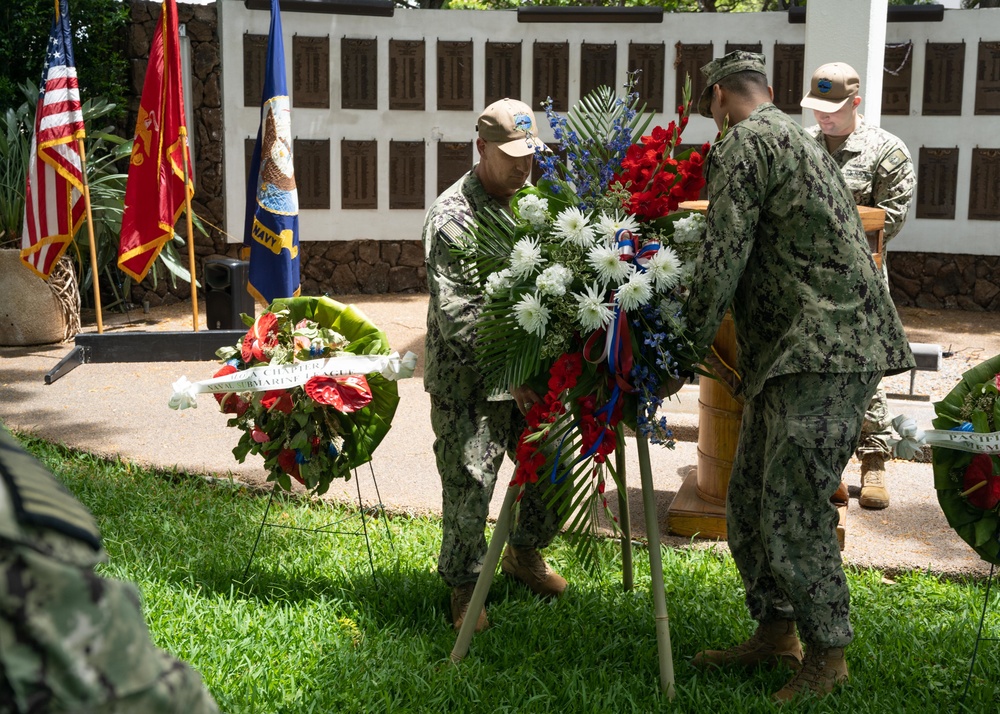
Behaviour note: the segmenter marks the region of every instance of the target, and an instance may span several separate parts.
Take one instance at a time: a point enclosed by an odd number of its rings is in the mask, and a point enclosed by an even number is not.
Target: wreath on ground
[[[934,445],[932,452],[934,479],[940,505],[951,527],[987,562],[1000,565],[1000,455],[978,451],[968,451]],[[1000,441],[1000,354],[965,372],[960,382],[942,401],[935,403],[936,418],[933,423],[935,429],[970,432],[987,435]]]
[[[262,455],[270,480],[289,490],[293,478],[318,496],[326,492],[333,478],[350,479],[352,470],[369,460],[389,429],[399,400],[396,380],[412,375],[416,357],[411,352],[402,358],[391,352],[387,337],[359,309],[321,296],[276,299],[257,319],[242,315],[249,331],[236,345],[220,349],[217,354],[224,364],[211,379],[193,384],[183,378],[175,384],[171,407],[181,409],[196,405],[196,393],[212,391],[222,411],[232,416],[226,424],[243,432],[233,454],[241,464],[249,453]]]

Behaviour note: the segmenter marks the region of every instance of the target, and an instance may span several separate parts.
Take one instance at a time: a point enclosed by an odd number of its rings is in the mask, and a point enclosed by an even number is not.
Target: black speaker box
[[[255,312],[255,301],[247,290],[249,270],[249,262],[228,258],[207,260],[204,264],[203,277],[207,327],[211,330],[238,329],[245,327],[241,318],[241,312],[253,316]]]

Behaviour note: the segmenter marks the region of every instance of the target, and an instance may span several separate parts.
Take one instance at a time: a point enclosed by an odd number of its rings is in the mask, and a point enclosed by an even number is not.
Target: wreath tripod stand
[[[358,514],[360,518],[360,526],[353,529],[342,529],[346,521],[354,516],[349,515],[339,520],[331,522],[317,528],[309,528],[268,522],[267,519],[278,488],[272,488],[265,511],[241,580],[246,582],[264,527],[281,528],[306,532],[336,535],[364,536],[368,559],[373,580],[377,584],[374,565],[374,561],[368,529],[367,517],[380,518],[383,522],[390,545],[394,550],[394,544],[373,468],[369,460],[369,469],[378,502],[367,509],[362,500],[358,470],[354,468],[354,477],[357,494]]]
[[[641,435],[636,436],[649,555],[659,666],[660,688],[671,700],[674,696],[674,672],[661,557],[659,527],[657,518],[647,438]],[[516,485],[507,490],[487,552],[468,607],[468,613],[480,612],[484,606],[503,549],[510,531],[513,508],[519,489]],[[630,524],[625,486],[625,460],[622,448],[616,450],[616,463],[621,482],[619,502],[622,533],[623,585],[626,590],[631,589],[633,580]],[[457,664],[467,655],[475,629],[477,617],[465,617],[450,657],[453,663]],[[619,431],[619,443],[624,444],[621,431]]]

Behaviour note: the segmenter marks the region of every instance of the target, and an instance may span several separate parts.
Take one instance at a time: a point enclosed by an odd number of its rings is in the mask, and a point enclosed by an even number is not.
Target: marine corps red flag
[[[83,221],[85,210],[83,195],[83,166],[77,141],[84,136],[84,122],[74,60],[67,0],[60,0],[50,32],[45,63],[41,80],[25,188],[25,209],[20,256],[23,262],[42,278],[47,279],[56,263],[63,254]]]
[[[173,237],[175,221],[183,209],[185,201],[185,180],[183,136],[186,132],[182,87],[176,0],[165,0],[162,5],[161,16],[153,37],[136,128],[127,183],[119,249],[118,266],[138,282],[145,277],[164,244]],[[186,189],[193,196],[193,182],[189,180]],[[192,175],[188,164],[187,176]]]

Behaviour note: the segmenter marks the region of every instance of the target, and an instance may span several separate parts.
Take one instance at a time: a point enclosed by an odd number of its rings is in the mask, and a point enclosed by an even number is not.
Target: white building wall
[[[761,43],[770,70],[775,44],[804,44],[806,25],[789,23],[785,13],[727,14],[666,14],[661,24],[518,23],[515,11],[399,10],[390,18],[284,12],[282,18],[289,89],[292,85],[292,36],[330,37],[330,109],[292,108],[293,135],[300,139],[331,139],[331,210],[301,210],[301,240],[418,240],[425,211],[389,209],[389,141],[426,141],[425,203],[428,207],[437,195],[437,141],[472,141],[476,117],[484,102],[485,41],[522,41],[522,99],[531,102],[533,42],[570,42],[569,103],[578,101],[580,43],[617,43],[617,80],[620,86],[626,80],[629,42],[666,44],[664,105],[671,108],[675,94],[675,43],[713,43],[715,57],[723,54],[726,43]],[[1000,116],[974,116],[974,104],[978,41],[1000,41],[1000,10],[946,10],[943,22],[888,24],[886,43],[913,42],[910,116],[883,116],[881,126],[903,138],[916,162],[920,147],[960,147],[955,220],[916,219],[913,213],[902,233],[893,241],[893,250],[988,255],[1000,255],[1000,222],[967,220],[972,148],[1000,148]],[[218,4],[225,116],[226,215],[230,233],[239,237],[245,208],[244,140],[256,136],[260,107],[243,107],[243,34],[268,34],[269,12],[247,10],[242,0],[223,0]],[[927,42],[966,42],[962,115],[950,117],[921,116],[925,46]],[[378,39],[378,111],[341,110],[339,76],[341,38]],[[388,111],[388,51],[389,39],[426,41],[426,111]],[[474,42],[474,104],[476,112],[437,111],[436,46],[438,40]],[[378,140],[378,210],[345,210],[341,208],[340,140]],[[711,141],[717,133],[712,120],[693,115],[683,143]],[[553,138],[542,111],[537,114],[544,140]],[[665,124],[675,117],[670,112],[655,117],[655,122]],[[804,82],[814,68],[804,68]]]

